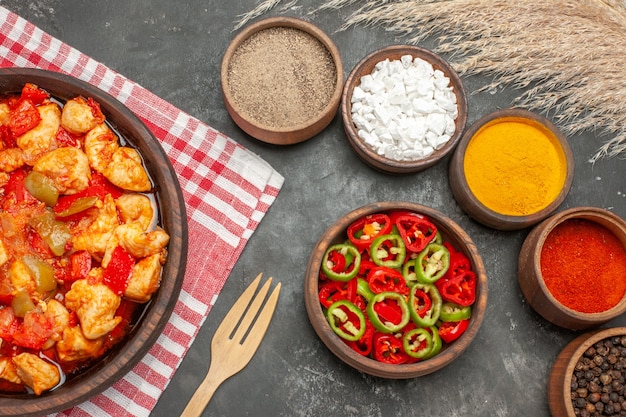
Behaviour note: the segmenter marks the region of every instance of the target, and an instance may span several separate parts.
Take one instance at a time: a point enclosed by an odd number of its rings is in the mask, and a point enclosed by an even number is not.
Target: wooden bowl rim
[[[354,209],[336,221],[325,231],[316,244],[308,261],[304,283],[304,294],[306,311],[313,328],[327,348],[341,360],[355,369],[374,376],[391,379],[404,379],[422,376],[432,373],[448,365],[460,356],[471,344],[478,332],[486,312],[488,291],[486,270],[477,248],[467,233],[453,220],[438,210],[415,203],[399,201],[386,201],[373,203]],[[472,316],[468,329],[459,339],[447,346],[437,355],[423,362],[399,365],[386,364],[361,356],[346,345],[334,334],[324,316],[318,296],[318,276],[322,258],[327,247],[336,239],[340,238],[337,234],[345,233],[348,225],[362,216],[379,212],[397,210],[409,210],[426,215],[442,230],[443,234],[453,241],[459,249],[463,251],[470,260],[477,279],[477,297],[472,309]]]
[[[343,87],[344,75],[343,63],[339,50],[333,40],[320,28],[311,22],[295,17],[277,16],[263,19],[249,25],[236,35],[228,46],[224,54],[221,65],[221,82],[223,99],[229,113],[242,130],[259,140],[278,145],[287,145],[302,142],[314,136],[326,127],[338,109]],[[236,104],[228,87],[228,69],[233,55],[243,42],[251,36],[261,31],[277,27],[286,27],[301,30],[321,42],[330,54],[335,65],[336,76],[335,83],[335,89],[328,103],[321,112],[307,122],[280,128],[267,126],[252,119]]]
[[[168,247],[168,258],[162,272],[161,286],[147,307],[140,322],[130,333],[127,340],[119,344],[83,373],[76,376],[58,388],[38,396],[31,394],[0,396],[0,414],[7,416],[38,416],[68,409],[89,399],[105,390],[125,375],[141,360],[156,341],[167,323],[175,305],[182,287],[187,261],[188,232],[184,199],[176,174],[165,152],[156,138],[143,122],[131,111],[111,95],[88,83],[61,73],[31,68],[13,68],[0,68],[0,90],[4,93],[18,93],[15,88],[29,81],[45,89],[55,97],[65,100],[80,95],[94,98],[100,105],[109,122],[116,128],[124,132],[125,138],[140,151],[155,186],[154,192],[160,207],[161,222],[170,235]],[[126,128],[120,126],[121,118],[130,125]],[[170,207],[170,211],[164,212],[163,207]]]
[[[391,173],[411,173],[421,171],[431,167],[453,151],[463,135],[468,117],[468,105],[464,85],[458,74],[447,61],[437,54],[427,49],[415,45],[401,44],[395,44],[378,49],[363,57],[355,66],[349,74],[344,86],[341,99],[341,112],[344,130],[350,144],[364,161],[372,165],[379,170]],[[453,87],[457,100],[458,115],[455,121],[456,129],[449,141],[441,148],[425,158],[409,161],[397,161],[378,154],[359,137],[352,121],[351,110],[351,98],[355,87],[360,83],[360,79],[363,75],[370,74],[377,63],[386,59],[394,60],[399,59],[404,55],[411,55],[415,58],[421,58],[430,63],[435,69],[439,69],[450,79],[450,83]]]
[[[548,289],[542,277],[540,266],[541,250],[549,234],[553,231],[555,227],[567,220],[572,219],[584,219],[592,221],[605,227],[609,230],[619,239],[626,250],[626,221],[614,213],[599,207],[584,206],[567,209],[552,215],[537,226],[537,242],[532,249],[531,261],[534,274],[537,278],[537,283],[543,295],[564,315],[572,319],[583,322],[588,323],[606,322],[626,312],[626,292],[618,303],[610,309],[602,312],[594,313],[585,313],[574,310],[564,305],[555,298]],[[614,229],[619,229],[623,232],[619,236]]]
[[[455,151],[456,161],[459,165],[457,179],[461,183],[457,192],[463,193],[470,203],[469,206],[463,207],[477,220],[487,226],[498,229],[507,230],[517,230],[531,226],[543,220],[552,214],[563,202],[569,193],[574,177],[574,158],[571,148],[567,139],[557,126],[545,117],[531,111],[515,108],[508,108],[495,111],[482,117],[475,122],[466,130]],[[476,198],[469,188],[463,167],[465,153],[472,138],[482,127],[499,119],[507,119],[509,118],[518,118],[530,120],[535,123],[541,124],[553,134],[562,148],[566,164],[566,177],[561,191],[551,203],[543,209],[529,215],[521,216],[504,215],[489,208]]]
[[[579,335],[565,346],[557,356],[550,371],[547,388],[548,401],[550,410],[554,417],[575,417],[574,410],[571,401],[571,394],[570,381],[574,371],[575,366],[578,360],[588,348],[597,342],[615,336],[626,336],[626,327],[613,327],[608,328],[592,330]]]

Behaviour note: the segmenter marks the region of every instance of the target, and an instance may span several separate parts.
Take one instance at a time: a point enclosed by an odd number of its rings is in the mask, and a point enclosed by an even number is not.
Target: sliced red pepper
[[[392,226],[389,216],[383,213],[378,213],[376,214],[368,215],[358,219],[348,227],[347,234],[350,241],[361,251],[362,251],[370,247],[374,239],[378,236],[390,233]]]
[[[403,349],[403,343],[401,339],[392,334],[388,334],[379,332],[375,332],[373,342],[373,356],[378,362],[393,364],[401,364],[409,362],[409,357]]]
[[[138,304],[128,300],[122,297],[120,305],[116,311],[115,316],[122,317],[122,321],[110,332],[106,336],[109,343],[114,344],[120,341],[128,331],[129,327],[131,326],[134,313],[137,310]]]
[[[118,295],[122,295],[126,289],[136,260],[125,250],[121,246],[117,246],[113,251],[110,262],[104,270],[103,277],[103,282],[114,292]]]
[[[29,349],[39,350],[52,334],[52,325],[42,313],[32,311],[27,313],[19,327],[13,334],[13,344]]]
[[[385,333],[394,333],[401,330],[409,323],[410,319],[409,307],[403,295],[393,292],[384,292],[376,294],[368,304],[366,310],[368,318],[377,331]]]
[[[439,318],[442,305],[442,299],[440,293],[434,285],[428,284],[417,283],[410,288],[408,302],[411,318],[416,325],[422,327],[428,327],[434,325]]]
[[[70,281],[74,281],[80,279],[86,278],[91,269],[92,263],[92,258],[90,253],[86,251],[79,251],[70,255]]]
[[[0,139],[1,143],[3,146],[3,148],[16,148],[17,144],[13,135],[9,127],[1,124],[0,129]]]
[[[359,340],[355,341],[345,341],[348,346],[356,352],[363,356],[368,356],[372,352],[373,344],[373,338],[375,331],[373,326],[370,321],[366,318],[365,320],[366,326],[364,333]]]
[[[449,261],[450,265],[444,276],[448,278],[459,274],[465,271],[471,270],[471,262],[463,252],[457,251],[449,244],[447,242],[443,244],[448,250],[450,254],[449,257]]]
[[[37,201],[27,190],[25,186],[25,179],[27,175],[27,171],[23,169],[19,169],[10,173],[8,181],[4,187],[5,200],[11,196],[9,195],[13,194],[15,202],[20,202],[24,201],[33,202]]]
[[[367,280],[370,290],[376,294],[387,291],[391,291],[406,295],[410,291],[402,274],[402,273],[394,269],[382,266],[377,266],[372,269],[368,275]]]
[[[57,131],[55,139],[57,143],[64,147],[77,147],[79,143],[78,136],[74,135],[69,132],[61,125]]]
[[[405,244],[407,250],[414,252],[421,252],[430,242],[434,240],[437,234],[437,227],[429,220],[425,217],[420,217],[413,215],[399,215],[395,220],[395,224]]]
[[[435,285],[439,291],[443,300],[457,304],[461,306],[470,306],[475,302],[476,294],[476,276],[474,272],[468,270],[451,277],[447,277],[445,276],[436,282]]]
[[[371,270],[378,266],[370,259],[366,259],[362,254],[362,257],[360,267],[357,276],[367,279],[368,276]]]
[[[44,90],[40,88],[36,85],[31,83],[26,83],[23,87],[21,93],[21,98],[30,100],[34,105],[40,105],[45,101],[50,98],[49,93]]]
[[[455,322],[446,322],[442,323],[439,327],[439,335],[444,342],[449,343],[453,342],[461,336],[467,329],[469,325],[469,319],[466,319]]]
[[[320,303],[326,308],[335,302],[341,300],[346,300],[353,301],[355,297],[357,283],[356,278],[345,283],[340,281],[328,281],[320,287],[319,294]]]
[[[13,136],[18,137],[22,135],[37,126],[41,121],[41,117],[37,108],[30,99],[20,99],[16,104],[16,106],[10,113],[5,125],[8,126]]]

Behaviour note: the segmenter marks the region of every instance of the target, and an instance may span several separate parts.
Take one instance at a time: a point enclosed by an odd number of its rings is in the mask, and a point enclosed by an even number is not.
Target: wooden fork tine
[[[250,349],[255,350],[263,338],[268,328],[274,312],[278,299],[281,286],[280,281],[273,290],[254,324],[244,342],[244,345]]]
[[[232,333],[236,326],[251,300],[256,291],[262,277],[262,273],[259,273],[258,275],[241,295],[224,318],[222,322],[217,329],[215,335],[224,333],[228,336]]]
[[[270,277],[261,288],[248,308],[245,315],[241,321],[234,336],[231,338],[236,342],[240,343],[250,326],[265,299],[271,283],[273,279]]]

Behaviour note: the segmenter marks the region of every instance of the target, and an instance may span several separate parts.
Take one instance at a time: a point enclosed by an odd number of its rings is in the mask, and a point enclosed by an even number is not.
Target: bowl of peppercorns
[[[558,355],[551,370],[548,383],[548,400],[551,413],[553,417],[598,416],[626,416],[626,327],[616,327],[596,330],[581,334],[569,343]]]

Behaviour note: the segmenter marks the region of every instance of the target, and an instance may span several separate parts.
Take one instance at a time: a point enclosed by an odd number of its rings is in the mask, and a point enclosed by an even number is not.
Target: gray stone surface
[[[0,4],[34,23],[47,32],[133,80],[262,156],[286,178],[284,187],[241,256],[197,338],[152,414],[156,417],[179,415],[207,370],[210,358],[209,343],[215,328],[248,282],[260,271],[283,282],[283,288],[276,316],[263,343],[247,369],[222,384],[204,413],[208,416],[517,416],[549,416],[545,384],[552,363],[559,351],[578,334],[547,323],[527,305],[517,285],[517,254],[528,231],[500,232],[481,226],[467,217],[452,197],[447,178],[447,160],[422,173],[396,177],[375,172],[360,161],[346,143],[339,115],[324,132],[306,142],[285,148],[264,144],[244,134],[229,118],[221,98],[219,71],[222,55],[235,33],[233,28],[238,16],[256,6],[256,0],[218,1],[115,0],[98,2],[79,0],[0,0]],[[385,380],[361,374],[340,362],[319,340],[308,322],[303,301],[303,279],[308,256],[319,236],[336,219],[354,208],[381,200],[407,200],[437,208],[463,226],[476,243],[485,262],[489,284],[488,308],[482,327],[470,348],[455,363],[429,376],[407,380]],[[623,159],[602,160],[593,165],[588,162],[604,138],[589,134],[569,138],[577,165],[572,190],[560,209],[585,205],[608,208],[626,218],[626,183]],[[347,11],[310,14],[314,1],[302,0],[286,10],[279,8],[269,13],[300,17],[313,21],[334,39],[343,57],[346,75],[365,54],[386,45],[405,41],[379,28],[359,27],[337,32]],[[469,123],[492,111],[509,106],[517,91],[503,91],[469,94]],[[467,92],[473,92],[489,80],[479,77],[463,77]],[[626,325],[622,317],[606,326]]]

